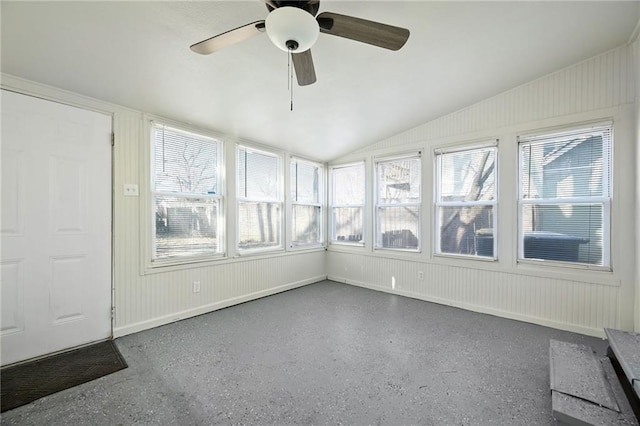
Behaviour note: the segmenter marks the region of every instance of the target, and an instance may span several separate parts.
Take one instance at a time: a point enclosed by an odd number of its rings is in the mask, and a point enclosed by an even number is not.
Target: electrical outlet
[[[139,189],[137,184],[124,184],[123,186],[123,190],[124,196],[136,197],[139,196]]]
[[[418,271],[418,280],[423,280],[424,278],[424,272],[422,271]]]
[[[201,285],[200,281],[194,281],[193,284],[193,292],[196,293],[200,292],[201,289]]]

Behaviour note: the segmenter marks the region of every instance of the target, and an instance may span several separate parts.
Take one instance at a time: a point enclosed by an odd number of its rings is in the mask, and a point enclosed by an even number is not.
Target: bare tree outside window
[[[153,126],[153,139],[152,187],[154,206],[154,237],[153,245],[154,259],[203,255],[220,253],[220,248],[218,231],[220,216],[221,196],[219,192],[219,162],[220,142],[207,137],[182,131],[157,124]]]
[[[494,257],[493,245],[496,196],[495,186],[496,178],[496,147],[484,147],[437,154],[437,199],[436,203],[439,223],[437,252],[445,254],[457,254]]]

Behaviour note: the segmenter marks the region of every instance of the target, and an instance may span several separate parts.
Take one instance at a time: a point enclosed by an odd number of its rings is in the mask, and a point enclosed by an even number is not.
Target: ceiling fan
[[[407,42],[410,33],[407,29],[331,12],[323,12],[317,15],[320,0],[293,1],[285,0],[263,0],[269,12],[265,20],[256,21],[220,34],[194,44],[190,46],[191,50],[200,54],[210,54],[227,47],[265,32],[277,47],[290,53],[293,62],[298,84],[302,86],[313,84],[317,80],[310,49],[317,39],[320,32],[357,41],[392,50],[398,50]]]

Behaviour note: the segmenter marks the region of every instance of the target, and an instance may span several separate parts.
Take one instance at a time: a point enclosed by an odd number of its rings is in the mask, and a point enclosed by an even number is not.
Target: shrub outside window
[[[365,166],[363,162],[353,164],[330,167],[331,195],[331,243],[347,243],[363,245],[364,241],[363,234],[363,212],[365,200]]]
[[[243,146],[239,146],[237,150],[237,189],[238,211],[238,252],[282,249],[282,224],[281,157],[276,154]]]
[[[221,186],[222,143],[209,137],[153,123],[151,135],[152,152],[151,183],[153,224],[152,251],[152,260],[205,256],[221,254],[224,247],[222,232],[224,228],[222,221],[223,200]]]
[[[609,244],[611,197],[611,164],[612,128],[609,124],[559,132],[528,136],[519,138],[520,189],[519,194],[519,259],[562,262],[597,266],[606,268],[610,267],[610,248]]]
[[[323,183],[323,168],[319,164],[303,160],[292,158],[290,162],[291,219],[291,247],[300,247],[321,245],[323,241],[322,214],[321,188]]]
[[[419,154],[407,157],[377,160],[375,164],[376,178],[376,204],[375,208],[376,218],[376,248],[393,249],[418,250],[420,246],[421,161]]]
[[[497,197],[496,184],[497,180],[496,172],[497,149],[495,143],[449,150],[436,150],[436,216],[437,220],[435,253],[442,254],[496,258],[496,211]]]

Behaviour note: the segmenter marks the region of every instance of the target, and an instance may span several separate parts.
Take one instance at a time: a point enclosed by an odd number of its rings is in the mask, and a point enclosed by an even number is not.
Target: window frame
[[[317,162],[292,155],[289,155],[289,176],[288,195],[289,201],[288,205],[289,221],[288,231],[290,235],[288,239],[288,245],[291,250],[300,250],[304,249],[324,247],[326,242],[325,229],[325,186],[326,182],[325,175],[325,166],[321,163]],[[313,203],[297,201],[293,195],[294,187],[297,191],[298,186],[296,179],[295,187],[291,171],[292,165],[302,163],[317,168],[318,172],[318,187],[317,202]],[[294,210],[296,206],[300,206],[319,207],[318,222],[318,241],[307,243],[297,243],[293,240],[294,234]]]
[[[367,235],[367,231],[365,211],[367,194],[367,173],[365,160],[361,160],[348,163],[332,165],[329,166],[328,174],[329,206],[329,234],[327,239],[329,244],[334,245],[364,247]],[[334,170],[356,166],[362,167],[363,180],[362,191],[362,204],[335,204],[334,182],[335,180]],[[360,241],[338,240],[336,235],[335,210],[341,208],[359,208],[362,225],[362,236]]]
[[[517,263],[574,269],[592,270],[612,272],[612,248],[611,244],[612,230],[611,215],[612,217],[614,169],[613,159],[614,139],[614,128],[612,120],[587,124],[561,127],[550,130],[529,133],[517,136],[518,167],[517,174],[518,178],[517,199]],[[608,149],[603,149],[603,158],[606,154],[606,161],[603,160],[603,193],[609,195],[556,198],[545,198],[535,199],[523,198],[523,172],[520,168],[523,166],[522,145],[542,144],[554,138],[568,137],[573,134],[578,134],[599,131],[600,129],[609,131]],[[592,264],[581,262],[526,258],[524,251],[524,230],[523,209],[525,205],[587,205],[602,204],[602,265]],[[605,175],[609,179],[604,179]]]
[[[374,158],[373,165],[373,174],[374,190],[373,205],[374,227],[374,237],[373,250],[389,250],[398,252],[417,253],[422,253],[422,219],[423,181],[422,176],[423,172],[422,155],[422,150],[417,152],[388,156]],[[418,159],[420,176],[417,178],[420,185],[419,197],[419,201],[415,202],[395,203],[384,203],[380,202],[379,183],[379,165],[382,163],[389,163],[394,161],[409,160]],[[416,223],[416,229],[418,244],[416,248],[396,247],[384,247],[381,227],[380,210],[388,207],[413,207],[417,208],[418,216]]]
[[[185,265],[193,263],[198,263],[226,258],[227,253],[226,246],[226,199],[225,195],[226,191],[225,156],[225,144],[222,138],[204,130],[190,128],[164,119],[149,119],[147,123],[148,139],[148,153],[147,160],[149,181],[148,190],[148,200],[147,204],[149,211],[145,216],[149,222],[145,228],[149,230],[145,235],[148,249],[146,258],[147,267],[153,269],[163,267]],[[174,132],[190,135],[197,139],[206,140],[217,145],[216,152],[216,176],[217,194],[180,193],[168,191],[155,191],[155,135],[158,128],[169,129]],[[182,256],[156,257],[156,234],[155,201],[157,196],[168,196],[186,199],[204,199],[217,201],[216,229],[217,235],[217,250],[211,253]]]
[[[435,174],[434,181],[434,231],[433,252],[434,256],[467,259],[471,260],[497,262],[499,260],[498,256],[499,244],[499,228],[498,224],[499,218],[498,210],[499,198],[499,139],[486,139],[481,142],[474,142],[439,148],[434,149]],[[441,186],[442,158],[443,155],[483,150],[492,149],[494,153],[494,195],[492,200],[481,201],[477,200],[473,201],[441,201],[441,196],[442,190]],[[441,227],[440,208],[453,207],[471,207],[473,206],[491,206],[493,214],[493,226],[492,230],[493,252],[493,256],[486,256],[474,254],[450,253],[443,252],[441,249],[442,240],[441,233]]]
[[[283,154],[279,151],[260,148],[244,143],[237,143],[235,153],[235,174],[236,192],[235,196],[236,212],[236,221],[235,232],[236,238],[235,251],[238,256],[243,256],[273,252],[283,251],[285,246],[284,240],[285,236],[284,226],[285,210],[284,188],[283,187],[285,179],[283,169]],[[278,227],[278,244],[275,246],[246,249],[240,248],[240,231],[241,227],[240,214],[240,205],[243,203],[247,204],[256,203],[269,203],[278,204],[280,213],[277,221]],[[240,183],[239,169],[240,151],[243,149],[249,152],[256,153],[276,158],[277,162],[276,171],[276,180],[277,196],[275,199],[269,198],[253,198],[241,196],[240,191],[241,186]],[[245,181],[247,176],[245,173]]]

